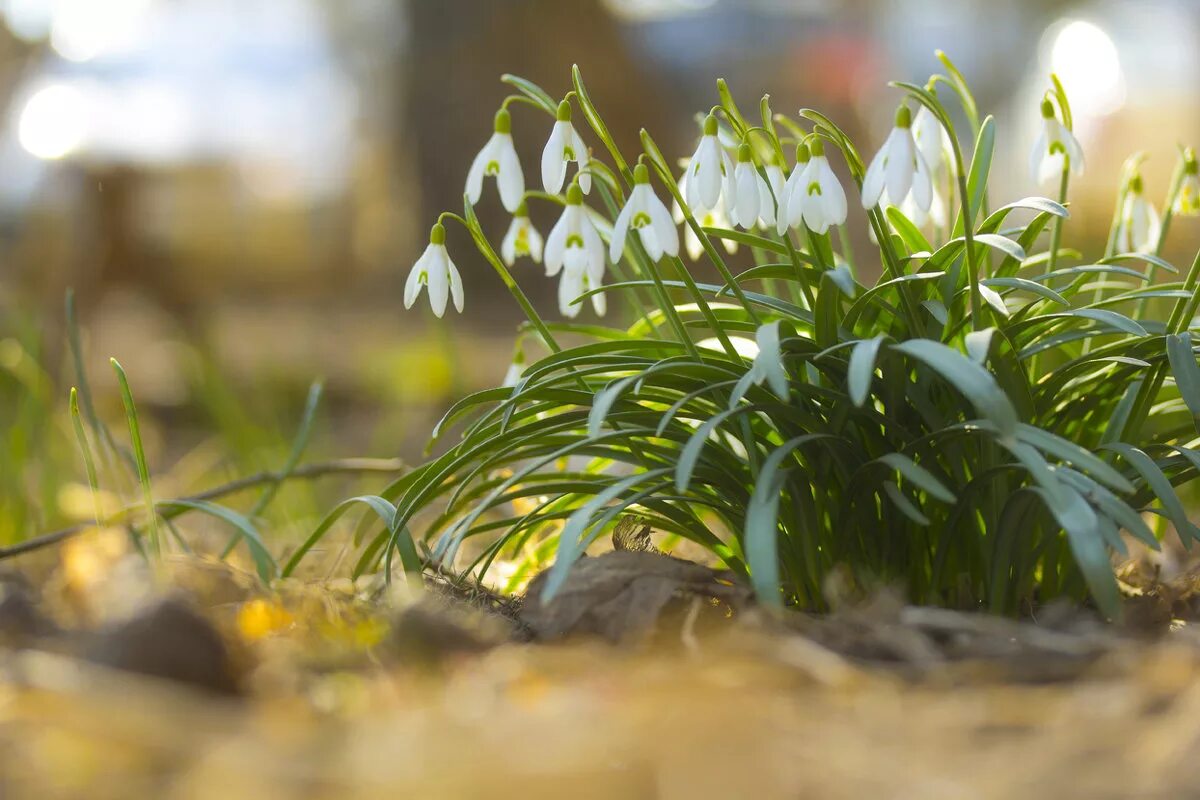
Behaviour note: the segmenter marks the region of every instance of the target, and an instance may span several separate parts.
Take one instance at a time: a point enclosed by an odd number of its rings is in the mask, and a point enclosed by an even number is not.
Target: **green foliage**
[[[557,559],[545,595],[552,595],[572,563],[630,508],[661,532],[693,541],[750,581],[766,604],[821,609],[824,577],[844,567],[860,582],[900,581],[917,603],[982,604],[1005,614],[1057,595],[1092,598],[1111,617],[1120,611],[1110,553],[1124,550],[1121,531],[1157,547],[1143,512],[1165,513],[1185,543],[1200,538],[1174,488],[1197,477],[1200,375],[1191,334],[1200,261],[1180,280],[1148,286],[1152,268],[1175,269],[1155,254],[1111,254],[1091,264],[1058,246],[1067,212],[1067,175],[1057,201],[1035,196],[987,211],[995,127],[991,116],[981,119],[962,74],[939,52],[948,74],[934,76],[963,106],[971,131],[967,155],[937,94],[910,84],[897,84],[941,119],[953,142],[951,230],[930,230],[896,208],[868,211],[883,272],[873,285],[858,282],[859,266],[826,235],[701,228],[683,202],[667,162],[645,131],[641,159],[620,154],[575,68],[572,95],[615,168],[595,167],[631,187],[630,163],[644,159],[676,200],[724,282],[696,284],[681,261],[668,256],[655,265],[631,236],[623,266],[630,278],[596,290],[626,295],[649,288],[668,300],[624,329],[568,326],[589,340],[565,349],[534,313],[530,321],[549,353],[527,368],[514,388],[482,391],[459,401],[436,428],[434,444],[449,447],[372,499],[387,525],[365,545],[357,570],[374,570],[416,528],[433,541],[432,556],[450,561],[466,540],[483,537],[472,567],[483,574],[499,554],[518,555],[531,539],[557,536]],[[820,137],[840,150],[855,182],[861,186],[865,161],[835,123],[811,109],[800,113],[811,129],[762,105],[763,127],[750,128],[721,82],[717,111],[738,137],[752,132],[777,153],[790,152],[801,136]],[[735,240],[758,255],[756,266],[734,276],[715,240]],[[530,82],[506,75],[522,101],[553,114],[554,99]],[[496,265],[485,235],[468,206],[466,223],[478,248]],[[1170,310],[1167,324],[1146,314],[1153,308]],[[1055,80],[1053,95],[1066,116],[1067,102]],[[513,502],[531,499],[536,508],[517,512]],[[751,339],[758,356],[740,355]]]

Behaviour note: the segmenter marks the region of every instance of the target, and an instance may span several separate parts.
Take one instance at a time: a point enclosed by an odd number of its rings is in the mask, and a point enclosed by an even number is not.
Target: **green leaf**
[[[907,480],[926,492],[932,497],[946,503],[954,503],[956,498],[953,492],[949,489],[929,471],[912,461],[912,459],[902,454],[893,452],[878,458],[872,463],[878,463],[886,465],[897,471]]]
[[[909,498],[905,496],[896,484],[890,481],[884,481],[883,486],[886,497],[909,519],[920,526],[928,526],[932,523]]]
[[[258,577],[265,583],[269,583],[277,574],[279,568],[250,519],[226,507],[208,501],[181,499],[159,502],[156,506],[164,511],[175,509],[184,508],[202,512],[226,522],[235,528],[241,538],[245,542],[255,564]]]
[[[850,356],[847,373],[848,389],[851,401],[857,406],[861,407],[868,397],[874,373],[877,356],[884,339],[883,334],[869,339],[861,340],[855,344]]]
[[[1200,529],[1188,519],[1187,512],[1170,482],[1156,463],[1143,451],[1125,442],[1113,442],[1102,445],[1102,448],[1117,453],[1140,475],[1162,504],[1165,512],[1175,526],[1182,541],[1186,542],[1190,539],[1200,540]]]
[[[982,122],[977,136],[970,166],[969,166],[967,183],[972,219],[967,222],[973,226],[975,222],[975,217],[979,214],[986,189],[995,143],[995,122],[989,114]],[[954,236],[961,236],[964,231],[964,219],[960,210],[954,228]]]
[[[551,115],[555,115],[557,111],[557,104],[549,94],[539,86],[524,78],[510,74],[503,74],[499,80],[514,87],[533,100]]]
[[[997,250],[1006,255],[1019,261],[1025,260],[1026,255],[1024,249],[1018,244],[1007,237],[996,234],[981,233],[974,235],[974,241],[980,243]]]
[[[1057,292],[1041,284],[1027,279],[1015,277],[999,277],[980,280],[981,285],[992,288],[1001,287],[1028,291],[1062,306],[1070,306],[1070,302]]]
[[[1166,335],[1166,350],[1178,390],[1192,415],[1198,430],[1200,430],[1200,371],[1193,348],[1190,333],[1184,333]]]
[[[764,379],[777,397],[786,402],[789,396],[788,377],[783,365],[780,344],[780,321],[776,321],[759,326],[756,332],[756,339],[759,349],[752,366],[756,376],[756,382]]]
[[[1133,492],[1136,487],[1123,475],[1097,456],[1077,444],[1036,426],[1018,422],[1016,435],[1019,440],[1030,444],[1040,450],[1090,473],[1094,477],[1116,490],[1127,493]]]
[[[915,225],[895,206],[888,206],[885,213],[889,221],[906,246],[910,253],[927,252],[934,249],[927,239]]]
[[[675,467],[675,482],[676,490],[681,494],[687,491],[698,459],[709,438],[716,429],[729,418],[739,414],[757,410],[757,406],[741,406],[718,413],[706,420],[689,438],[680,454]]]
[[[151,551],[156,555],[161,555],[161,543],[158,527],[158,517],[155,509],[148,465],[140,432],[140,425],[135,403],[125,372],[114,357],[110,363],[117,377],[127,420],[137,470],[138,480],[142,493],[146,511],[149,518]]]
[[[923,339],[916,339],[893,345],[892,349],[924,363],[933,369],[971,401],[977,411],[992,421],[997,427],[1001,436],[1008,437],[1015,433],[1017,422],[1016,412],[992,375],[962,354],[941,343]]]

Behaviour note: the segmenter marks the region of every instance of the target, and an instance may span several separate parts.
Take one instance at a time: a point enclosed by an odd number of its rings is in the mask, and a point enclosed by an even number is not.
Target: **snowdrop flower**
[[[411,308],[420,294],[422,286],[428,286],[430,303],[433,313],[440,319],[446,310],[448,295],[452,296],[456,310],[461,313],[464,305],[463,288],[460,275],[445,247],[445,228],[439,223],[432,227],[428,246],[414,265],[406,282],[404,296],[405,309]]]
[[[760,206],[759,217],[760,226],[766,229],[776,225],[776,219],[785,181],[781,166],[773,160],[772,163],[766,165],[764,169],[766,176],[765,180],[759,180],[759,202]]]
[[[721,199],[723,187],[729,189],[734,171],[734,166],[731,159],[718,140],[718,124],[715,115],[709,114],[704,123],[702,138],[689,163],[686,202],[696,212],[715,208]],[[726,195],[726,207],[731,209],[732,203]]]
[[[912,120],[910,112],[906,105],[901,105],[896,113],[894,126],[887,139],[869,165],[862,185],[862,204],[867,210],[877,206],[885,189],[889,198],[901,202],[911,193],[917,206],[926,211],[930,207],[932,200],[932,182],[928,165],[916,146],[911,129]]]
[[[590,193],[591,175],[587,172],[588,160],[588,149],[571,121],[571,108],[569,102],[565,100],[559,104],[555,123],[542,154],[541,167],[543,187],[547,193],[557,194],[561,191],[566,173],[567,163],[573,161],[578,165],[578,182],[584,194]]]
[[[665,254],[677,257],[679,250],[679,240],[678,233],[671,215],[666,207],[654,192],[649,183],[648,167],[639,163],[634,170],[634,186],[624,207],[614,223],[609,252],[610,259],[614,264],[620,260],[630,228],[637,231],[648,254],[655,263]]]
[[[922,105],[913,119],[912,134],[918,150],[924,159],[934,177],[954,163],[952,144],[948,133],[936,115],[927,107]]]
[[[564,316],[572,318],[578,315],[581,306],[572,302],[584,292],[602,285],[605,267],[605,255],[603,243],[582,204],[582,191],[576,181],[568,189],[563,214],[547,237],[545,248],[546,276],[553,276],[562,271],[559,288],[559,308]],[[606,306],[605,295],[598,294],[591,296],[596,313],[603,316]]]
[[[1031,151],[1030,170],[1035,181],[1040,184],[1046,183],[1060,177],[1065,170],[1069,169],[1072,174],[1078,176],[1084,173],[1084,157],[1080,144],[1073,134],[1063,126],[1055,116],[1054,107],[1048,97],[1042,101],[1041,108],[1043,130],[1039,135]]]
[[[726,201],[731,221],[736,225],[745,229],[751,229],[757,223],[760,213],[764,194],[769,197],[770,190],[761,174],[756,170],[752,158],[752,151],[750,145],[744,142],[738,149],[738,162],[733,174],[733,179],[729,188],[733,191],[726,194]],[[769,214],[774,218],[774,208]]]
[[[525,358],[523,349],[519,346],[518,347],[504,377],[501,386],[507,388],[515,387],[524,371],[525,367]]]
[[[698,260],[704,251],[702,242],[690,225],[684,224],[686,219],[681,206],[675,201],[672,211],[672,217],[676,224],[683,224],[683,237],[685,250],[692,261]],[[714,209],[692,209],[696,221],[702,228],[729,228],[731,224],[726,213],[723,198]],[[678,182],[680,196],[687,196],[688,170],[685,170]],[[731,255],[737,252],[738,243],[730,239],[722,239],[721,241],[726,251]]]
[[[796,147],[796,163],[780,194],[776,226],[777,233],[782,236],[788,229],[797,227],[801,224],[803,209],[803,198],[806,186],[804,180],[808,165],[811,159],[809,147],[802,141]]]
[[[525,189],[524,175],[511,137],[511,116],[507,110],[501,109],[496,113],[494,121],[494,133],[477,155],[469,169],[465,191],[471,204],[476,204],[481,196],[484,176],[495,177],[503,206],[510,213],[515,213],[522,201]]]
[[[508,230],[501,244],[501,257],[506,266],[512,267],[518,257],[526,256],[532,259],[535,263],[541,263],[543,248],[543,239],[532,225],[529,219],[526,204],[523,200],[513,217]]]
[[[1143,183],[1140,174],[1135,173],[1129,183],[1125,200],[1123,206],[1117,234],[1117,247],[1122,252],[1153,252],[1157,245],[1161,226],[1159,215],[1151,203],[1143,197]]]
[[[1173,207],[1175,213],[1182,216],[1200,216],[1200,166],[1197,162],[1195,154],[1191,148],[1187,148],[1184,153],[1184,173]]]
[[[815,233],[823,234],[832,226],[843,224],[847,216],[847,203],[845,193],[824,154],[823,140],[814,137],[810,151],[811,157],[800,179],[802,192],[800,202],[804,224]],[[795,210],[789,204],[789,214],[795,215]]]

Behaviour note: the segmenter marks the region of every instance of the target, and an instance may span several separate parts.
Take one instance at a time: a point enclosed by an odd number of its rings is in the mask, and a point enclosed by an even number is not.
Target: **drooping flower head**
[[[695,213],[716,208],[721,199],[723,187],[728,187],[733,177],[734,165],[718,139],[718,121],[712,113],[705,118],[701,140],[694,154],[689,162],[686,201]],[[732,211],[732,200],[725,196],[727,210]]]
[[[469,202],[473,205],[477,203],[482,193],[483,180],[486,176],[495,178],[503,206],[510,213],[515,213],[522,201],[525,190],[524,175],[511,137],[511,117],[508,111],[502,108],[495,114],[493,134],[476,156],[468,172],[466,191]]]
[[[733,179],[731,183],[732,197],[726,196],[727,206],[731,220],[734,224],[745,229],[753,228],[758,222],[760,215],[764,210],[762,201],[764,196],[770,200],[771,194],[765,180],[755,167],[751,146],[744,141],[738,148],[738,162],[733,174]],[[773,206],[768,214],[774,221],[775,211]]]
[[[729,228],[730,224],[722,197],[715,208],[704,210],[692,208],[697,223],[704,228]],[[683,229],[683,237],[684,247],[690,259],[696,261],[704,251],[702,242],[690,225],[684,224]],[[681,206],[675,201],[672,210],[672,217],[676,224],[685,223],[686,219]],[[686,197],[689,171],[686,167],[678,182],[678,188],[680,196]],[[737,253],[738,243],[731,239],[722,239],[721,241],[726,251],[730,254]]]
[[[811,158],[801,178],[801,183],[804,187],[801,201],[803,217],[806,226],[815,233],[824,234],[830,227],[843,224],[847,216],[847,203],[844,191],[824,154],[824,144],[820,137],[814,137],[811,146]]]
[[[559,304],[561,313],[570,319],[578,315],[581,306],[572,302],[586,291],[602,285],[605,268],[605,253],[603,243],[582,203],[582,192],[576,181],[568,189],[563,214],[547,237],[545,248],[546,276],[553,276],[562,271],[559,288]],[[592,296],[593,306],[598,314],[604,315],[606,306],[605,297],[601,292]]]
[[[1043,127],[1031,151],[1030,170],[1034,180],[1041,185],[1061,178],[1062,174],[1069,169],[1071,174],[1077,176],[1082,175],[1084,171],[1084,158],[1081,146],[1073,134],[1057,119],[1053,103],[1048,97],[1041,102],[1041,112]]]
[[[1188,147],[1184,152],[1183,175],[1173,207],[1175,213],[1181,216],[1200,216],[1200,165],[1192,148]]]
[[[653,261],[658,261],[665,254],[677,257],[679,250],[679,235],[669,211],[650,186],[648,168],[643,164],[638,164],[634,170],[634,186],[624,207],[615,221],[609,251],[610,260],[615,263],[620,260],[628,233],[631,229],[637,231],[644,247]]]
[[[760,226],[766,229],[776,225],[778,211],[780,207],[785,180],[781,164],[774,158],[764,166],[765,180],[759,180],[760,203],[759,220]]]
[[[912,134],[912,117],[907,105],[901,104],[896,113],[894,126],[884,144],[872,160],[867,170],[862,187],[862,203],[864,208],[871,209],[878,205],[885,188],[888,196],[895,203],[902,203],[911,191],[916,206],[927,211],[932,203],[932,183],[929,168],[917,147]]]
[[[1155,208],[1143,195],[1143,183],[1141,175],[1135,172],[1129,182],[1117,233],[1117,245],[1121,252],[1152,252],[1156,249],[1161,228],[1161,221]]]
[[[523,200],[513,217],[508,230],[501,244],[501,256],[506,266],[512,267],[518,257],[528,257],[536,263],[541,263],[543,248],[543,241],[541,236],[533,226],[528,216],[527,205]]]
[[[912,134],[918,150],[924,159],[931,173],[935,177],[941,172],[952,169],[954,163],[953,148],[948,132],[934,113],[926,106],[922,104],[914,117],[912,125]],[[932,82],[925,87],[931,94],[936,94],[936,87]]]
[[[804,179],[811,155],[808,145],[802,141],[796,147],[796,163],[782,190],[777,214],[776,229],[778,234],[782,235],[790,228],[797,228],[802,221],[805,186]]]
[[[542,154],[541,165],[543,188],[547,193],[557,194],[561,191],[565,177],[568,162],[576,162],[578,169],[578,180],[581,190],[586,194],[590,192],[591,184],[591,175],[587,170],[589,156],[587,148],[581,137],[571,122],[571,108],[568,100],[563,100],[558,106],[556,120]]]
[[[428,246],[414,265],[406,282],[404,296],[405,309],[411,308],[420,294],[423,286],[428,286],[430,304],[434,314],[441,319],[445,311],[448,296],[452,297],[456,310],[461,313],[464,305],[463,288],[460,275],[445,247],[445,228],[439,223],[432,226]]]

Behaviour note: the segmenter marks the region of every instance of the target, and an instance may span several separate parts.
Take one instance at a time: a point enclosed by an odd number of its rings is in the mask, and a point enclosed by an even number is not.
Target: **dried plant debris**
[[[212,624],[190,604],[178,598],[168,598],[158,602],[125,622],[96,635],[85,649],[84,655],[89,660],[108,667],[175,681],[223,694],[237,694],[238,681],[228,649],[222,636]]]
[[[671,608],[687,608],[690,600],[699,599],[705,606],[717,608],[724,614],[748,601],[749,591],[731,581],[728,574],[702,565],[658,553],[633,550],[617,550],[595,557],[582,558],[574,565],[561,589],[550,602],[543,603],[541,599],[547,573],[537,576],[530,584],[521,613],[521,619],[539,640],[553,640],[576,634],[595,634],[614,642],[641,639],[652,633],[660,618]]]

